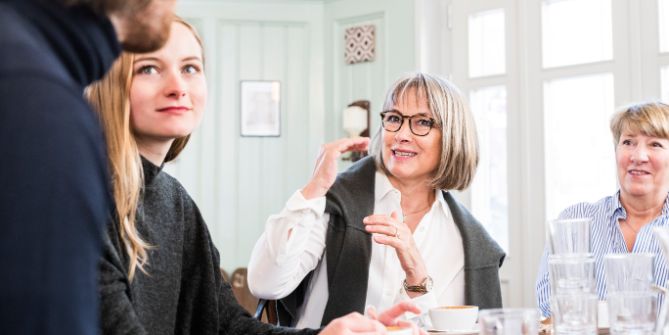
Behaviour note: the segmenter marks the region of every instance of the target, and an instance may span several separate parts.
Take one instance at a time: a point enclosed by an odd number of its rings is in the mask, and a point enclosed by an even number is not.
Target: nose
[[[646,146],[642,144],[637,146],[636,146],[635,150],[632,153],[631,157],[630,157],[633,162],[638,163],[644,162],[648,161],[648,151]]]
[[[166,80],[164,94],[169,97],[180,98],[185,96],[187,91],[187,85],[183,77],[178,72],[170,71],[167,75]]]
[[[395,131],[395,140],[400,143],[405,142],[409,142],[411,139],[412,134],[410,128],[410,124],[409,126],[410,120],[408,119],[404,119],[400,128],[396,133]]]

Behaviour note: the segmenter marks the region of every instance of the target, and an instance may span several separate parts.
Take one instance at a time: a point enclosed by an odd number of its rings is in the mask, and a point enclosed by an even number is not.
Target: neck
[[[624,196],[621,192],[620,200],[627,213],[627,217],[637,219],[634,221],[640,220],[644,222],[649,222],[661,213],[666,197],[666,193],[662,196],[635,197],[629,196]]]
[[[152,163],[157,166],[161,166],[162,165],[171,145],[173,140],[166,142],[162,141],[160,142],[148,141],[140,140],[138,137],[137,142],[138,148],[141,155]]]
[[[404,182],[389,175],[389,179],[391,183],[401,194],[401,206],[405,215],[423,210],[429,207],[433,202],[435,198],[434,191],[430,186],[428,180],[413,182]]]

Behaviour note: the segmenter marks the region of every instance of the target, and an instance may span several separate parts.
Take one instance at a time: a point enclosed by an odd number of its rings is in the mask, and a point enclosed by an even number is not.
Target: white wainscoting
[[[203,122],[184,152],[175,162],[167,165],[166,170],[180,180],[199,206],[221,255],[221,265],[228,270],[247,266],[250,253],[269,215],[280,210],[289,196],[306,182],[311,174],[315,158],[322,143],[344,136],[340,112],[346,104],[359,99],[371,100],[373,126],[378,127],[378,115],[386,88],[400,73],[415,70],[414,26],[413,2],[401,0],[283,1],[186,1],[178,2],[177,13],[196,26],[204,39],[209,90],[208,106]],[[277,80],[281,82],[281,137],[240,137],[239,90],[241,80]],[[377,24],[377,56],[374,62],[347,66],[343,59],[343,30],[350,26],[365,23]]]

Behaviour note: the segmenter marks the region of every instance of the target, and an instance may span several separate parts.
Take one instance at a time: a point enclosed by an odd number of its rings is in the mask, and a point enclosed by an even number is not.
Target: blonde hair
[[[479,160],[478,141],[474,119],[460,92],[453,84],[442,78],[424,73],[411,73],[397,80],[389,89],[382,110],[391,110],[398,101],[410,98],[425,100],[436,121],[435,128],[441,129],[441,151],[439,164],[430,183],[431,187],[437,189],[462,190],[468,187],[473,180]],[[370,152],[375,158],[376,163],[386,174],[390,174],[383,162],[382,153],[383,140],[382,136],[384,129],[380,126],[373,138],[370,147]]]
[[[131,281],[134,276],[137,267],[146,274],[144,267],[148,260],[147,250],[152,247],[142,239],[136,227],[136,214],[142,188],[144,182],[142,164],[138,147],[132,129],[130,119],[130,102],[129,98],[133,75],[134,54],[124,52],[113,65],[105,77],[87,88],[85,94],[92,107],[99,115],[103,128],[107,144],[108,160],[112,181],[113,196],[115,203],[115,214],[120,226],[119,235],[129,257],[128,276]],[[190,137],[190,135],[173,140],[164,161],[168,162],[175,159],[185,147]],[[173,21],[183,24],[190,29],[202,48],[202,42],[194,27],[176,16]]]
[[[614,146],[618,143],[623,132],[628,131],[637,134],[641,134],[660,138],[669,139],[669,105],[655,100],[650,102],[645,102],[628,105],[621,108],[612,116],[610,127],[614,141]]]

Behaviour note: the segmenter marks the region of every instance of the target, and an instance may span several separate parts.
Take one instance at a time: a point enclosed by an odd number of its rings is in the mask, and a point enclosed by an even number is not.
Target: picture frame
[[[280,113],[281,93],[280,81],[254,80],[244,80],[240,82],[240,135],[244,137],[279,137],[281,133],[281,117]]]

